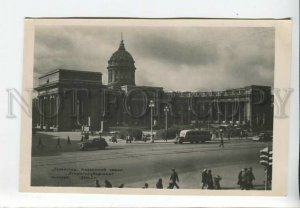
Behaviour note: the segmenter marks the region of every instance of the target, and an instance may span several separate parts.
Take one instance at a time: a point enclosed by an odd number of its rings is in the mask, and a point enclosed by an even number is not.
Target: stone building
[[[41,129],[63,131],[67,131],[79,129],[84,125],[89,126],[93,130],[100,130],[101,122],[108,126],[133,126],[150,127],[150,109],[149,104],[152,99],[154,105],[152,108],[154,125],[163,127],[166,114],[164,110],[167,105],[169,110],[167,114],[169,126],[174,124],[183,125],[189,124],[208,125],[242,125],[252,129],[272,129],[273,123],[273,112],[271,87],[265,86],[248,86],[241,88],[220,91],[198,92],[165,92],[162,87],[140,86],[135,86],[135,62],[132,56],[125,48],[123,40],[122,40],[118,49],[111,57],[108,62],[108,85],[102,85],[102,73],[98,72],[77,71],[73,70],[59,69],[46,74],[39,78],[39,85],[34,89],[38,92],[38,96],[33,100],[33,127]]]

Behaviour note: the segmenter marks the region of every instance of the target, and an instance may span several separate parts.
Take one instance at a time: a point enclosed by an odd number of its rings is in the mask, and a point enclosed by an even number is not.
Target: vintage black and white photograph
[[[246,193],[253,191],[271,191],[273,182],[273,140],[277,139],[273,132],[274,110],[275,38],[276,28],[272,26],[226,26],[197,25],[197,21],[185,20],[170,20],[136,20],[131,24],[122,24],[122,20],[118,20],[118,24],[38,24],[34,26],[32,81],[33,90],[32,103],[32,136],[28,138],[30,161],[30,187],[83,187],[97,189],[115,188],[156,189],[187,189],[200,190],[204,192],[212,190],[234,190]]]

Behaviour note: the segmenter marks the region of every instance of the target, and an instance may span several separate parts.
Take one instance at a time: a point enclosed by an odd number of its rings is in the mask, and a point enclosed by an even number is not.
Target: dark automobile
[[[257,136],[253,137],[253,141],[272,141],[273,139],[273,132],[265,131],[267,132],[260,132]]]
[[[104,138],[97,138],[93,139],[94,140],[79,143],[80,150],[94,149],[105,149],[108,145]]]
[[[203,130],[184,130],[180,131],[179,137],[175,139],[175,144],[181,144],[184,142],[195,143],[199,143],[199,142],[203,143],[207,141],[211,140],[211,135],[209,131]]]

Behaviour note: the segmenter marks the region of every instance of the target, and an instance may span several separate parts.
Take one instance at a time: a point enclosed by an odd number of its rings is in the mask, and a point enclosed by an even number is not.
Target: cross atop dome
[[[121,41],[119,47],[118,51],[119,50],[126,50],[125,47],[123,38],[123,34],[121,31]]]

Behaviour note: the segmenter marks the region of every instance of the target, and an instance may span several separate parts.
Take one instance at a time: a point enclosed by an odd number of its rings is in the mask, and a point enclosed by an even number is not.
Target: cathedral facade
[[[61,69],[56,70],[39,77],[39,83],[35,90],[39,93],[37,97],[33,99],[33,112],[32,123],[33,127],[43,130],[66,131],[81,129],[82,126],[89,126],[91,130],[100,130],[103,123],[108,126],[121,126],[150,127],[151,123],[151,112],[152,110],[153,125],[157,127],[164,127],[164,122],[167,115],[168,119],[168,126],[175,124],[180,125],[196,124],[203,125],[226,125],[245,126],[251,129],[272,129],[273,123],[273,106],[271,87],[267,86],[258,86],[254,85],[239,88],[220,91],[182,92],[165,92],[162,87],[144,86],[137,86],[135,83],[135,62],[132,56],[125,48],[123,40],[122,40],[117,51],[111,57],[108,61],[108,85],[102,84],[102,73]]]

